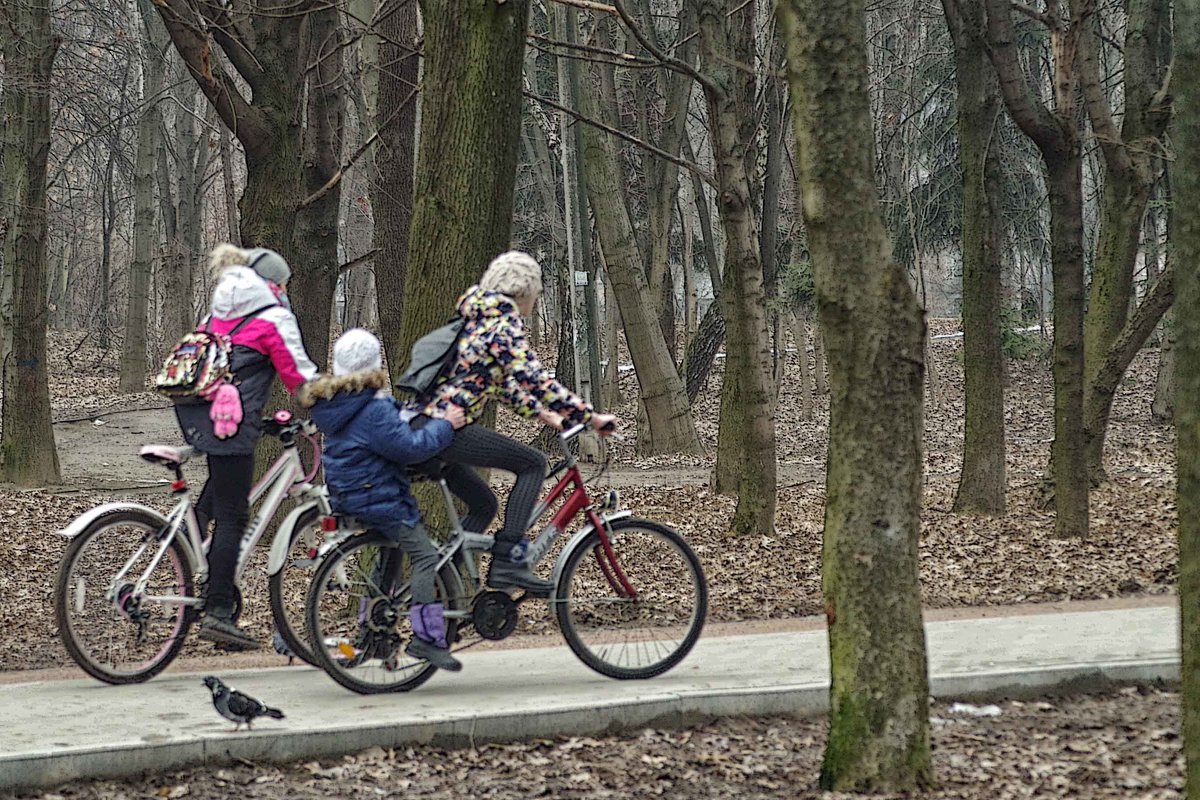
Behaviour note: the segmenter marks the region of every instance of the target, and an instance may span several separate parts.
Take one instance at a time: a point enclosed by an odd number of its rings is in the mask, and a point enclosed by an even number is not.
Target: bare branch
[[[695,163],[671,154],[661,149],[628,134],[620,130],[585,116],[577,111],[562,105],[548,98],[526,91],[522,93],[528,98],[568,114],[577,120],[624,140],[636,146],[688,170],[699,177],[711,186],[717,187],[716,179],[701,167]]]
[[[342,179],[347,171],[368,151],[371,146],[380,136],[380,131],[393,121],[393,119],[417,96],[417,90],[413,89],[400,104],[395,107],[384,124],[369,137],[335,173],[323,186],[303,200],[296,209],[302,209],[318,201],[332,190]]]
[[[1053,29],[1059,28],[1061,24],[1058,19],[1052,16],[1034,9],[1021,3],[1013,2],[1012,9],[1022,14],[1043,24],[1048,28]]]
[[[590,0],[554,0],[552,1],[560,4],[613,15],[617,16],[617,9],[611,5]]]
[[[1054,116],[1035,95],[1023,72],[1018,54],[1014,26],[1011,20],[1011,0],[986,0],[986,37],[988,53],[997,71],[1002,95],[1013,119],[1043,152],[1050,150],[1061,150],[1065,144],[1064,134]]]
[[[371,260],[380,252],[381,248],[373,248],[367,252],[338,266],[338,275],[344,274],[353,268]]]
[[[721,87],[711,79],[683,60],[668,55],[659,48],[644,34],[625,8],[622,0],[614,0],[616,9],[625,26],[639,43],[665,66],[690,76],[707,89],[718,94],[722,93]]]

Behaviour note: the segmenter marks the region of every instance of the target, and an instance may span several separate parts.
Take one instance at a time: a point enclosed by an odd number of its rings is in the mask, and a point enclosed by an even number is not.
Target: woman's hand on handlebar
[[[464,409],[456,404],[449,404],[444,413],[444,419],[451,424],[454,430],[460,429],[467,424]]]
[[[544,408],[539,411],[538,416],[543,423],[555,430],[561,431],[564,421],[564,417],[560,414],[549,409]]]
[[[590,419],[590,423],[600,436],[607,436],[614,433],[617,429],[619,420],[616,415],[599,413],[593,413]]]

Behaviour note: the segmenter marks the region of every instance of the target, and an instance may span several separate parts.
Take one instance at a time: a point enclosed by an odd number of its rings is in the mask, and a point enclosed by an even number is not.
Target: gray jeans
[[[422,524],[418,523],[415,527],[399,524],[374,526],[398,544],[403,552],[409,556],[411,567],[411,603],[432,603],[436,600],[435,585],[435,573],[438,560],[438,552]],[[397,583],[402,565],[399,552],[389,551],[389,560],[382,565],[383,591],[391,592]]]

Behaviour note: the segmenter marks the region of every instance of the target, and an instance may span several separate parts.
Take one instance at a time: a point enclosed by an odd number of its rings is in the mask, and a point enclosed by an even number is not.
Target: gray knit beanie
[[[265,248],[254,248],[248,251],[249,256],[247,266],[253,269],[260,277],[277,285],[281,286],[288,282],[291,276],[291,270],[282,256],[275,251]]]

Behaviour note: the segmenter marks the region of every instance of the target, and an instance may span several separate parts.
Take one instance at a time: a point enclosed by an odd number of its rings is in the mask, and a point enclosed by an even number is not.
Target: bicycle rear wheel
[[[411,658],[404,651],[413,636],[407,613],[409,602],[409,564],[398,545],[379,532],[368,532],[344,541],[323,558],[312,581],[306,604],[306,618],[310,647],[317,664],[342,686],[361,694],[411,691],[427,681],[437,669],[427,662]],[[450,611],[462,605],[461,581],[450,563],[439,572],[434,585],[438,600]],[[401,571],[393,591],[385,591],[378,567],[382,559],[402,558]],[[447,641],[455,642],[458,620],[447,616]]]
[[[286,647],[297,657],[310,665],[319,666],[309,646],[305,628],[305,602],[310,581],[314,574],[317,558],[317,550],[325,540],[320,525],[321,513],[314,507],[302,515],[297,522],[291,534],[287,555],[283,565],[269,580],[270,603],[275,626]]]
[[[587,666],[605,676],[618,679],[641,679],[654,677],[676,666],[690,651],[701,634],[707,611],[707,590],[703,571],[697,556],[679,533],[665,526],[636,518],[614,521],[608,534],[611,556],[595,530],[567,559],[558,582],[554,604],[559,626],[569,647]]]
[[[184,643],[193,615],[181,600],[195,597],[190,564],[182,542],[174,538],[150,574],[144,592],[135,592],[135,585],[149,567],[160,546],[157,536],[162,521],[150,514],[131,509],[100,517],[70,542],[61,562],[55,586],[55,613],[60,637],[73,660],[88,674],[111,685],[143,682],[162,671],[176,657]]]

